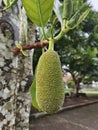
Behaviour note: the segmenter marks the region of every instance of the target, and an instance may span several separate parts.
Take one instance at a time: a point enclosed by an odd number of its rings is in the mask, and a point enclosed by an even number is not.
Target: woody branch
[[[44,46],[48,45],[49,42],[47,40],[43,40],[43,41],[38,42],[26,45],[23,45],[22,48],[24,50],[30,50],[34,48],[46,47]],[[16,48],[13,49],[13,53],[15,57],[16,56],[20,53],[20,49],[16,47]]]

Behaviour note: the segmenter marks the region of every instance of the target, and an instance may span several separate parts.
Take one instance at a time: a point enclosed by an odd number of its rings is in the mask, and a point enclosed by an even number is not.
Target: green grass
[[[86,94],[87,97],[93,97],[98,96],[98,89],[94,88],[95,89],[86,89],[82,91],[82,92]]]
[[[90,88],[92,89],[88,89],[80,90],[80,93],[85,93],[87,97],[94,97],[98,96],[98,89],[96,88]],[[70,94],[73,90],[73,88],[65,88],[65,95],[66,93]]]
[[[95,91],[87,91],[85,92],[88,98],[89,97],[93,97],[98,96],[98,90],[97,92]]]
[[[65,88],[65,94],[68,93],[70,94],[73,90],[73,88]]]

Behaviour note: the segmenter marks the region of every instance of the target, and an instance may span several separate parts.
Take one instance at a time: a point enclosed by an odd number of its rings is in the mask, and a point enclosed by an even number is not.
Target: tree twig
[[[43,40],[43,41],[38,42],[26,45],[23,45],[22,48],[24,50],[30,50],[34,48],[46,47],[44,46],[48,45],[49,42],[47,40]],[[20,53],[20,49],[16,47],[16,48],[13,49],[14,56],[16,56]]]

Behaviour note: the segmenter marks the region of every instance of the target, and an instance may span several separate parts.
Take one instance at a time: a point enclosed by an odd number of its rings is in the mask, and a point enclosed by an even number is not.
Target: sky
[[[91,4],[92,5],[94,10],[97,11],[98,11],[98,0],[89,0]]]

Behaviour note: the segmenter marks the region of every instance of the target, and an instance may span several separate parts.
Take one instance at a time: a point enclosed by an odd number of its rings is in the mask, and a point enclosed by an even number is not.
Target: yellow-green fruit
[[[50,114],[55,113],[60,109],[63,104],[64,100],[64,87],[62,79],[62,74],[60,60],[58,54],[54,51],[49,50],[42,54],[42,55],[39,60],[37,68],[36,79],[36,99],[41,110],[46,112]]]

